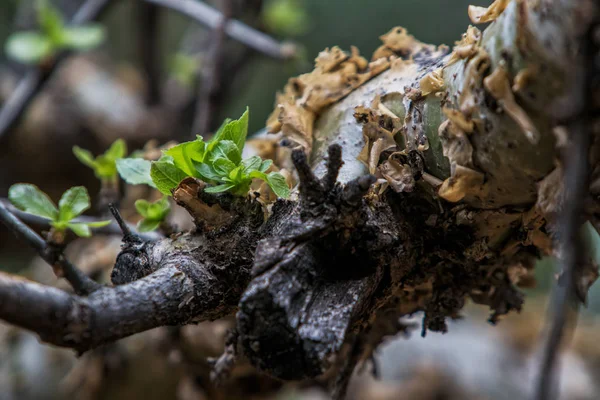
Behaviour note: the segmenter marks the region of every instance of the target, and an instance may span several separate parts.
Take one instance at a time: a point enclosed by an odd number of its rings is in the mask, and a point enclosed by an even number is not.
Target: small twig
[[[213,36],[210,47],[207,52],[209,54],[204,59],[204,66],[202,70],[202,81],[200,86],[198,95],[195,119],[192,128],[191,137],[194,138],[198,134],[203,135],[209,132],[211,123],[212,116],[215,110],[215,98],[219,92],[220,84],[220,76],[219,72],[223,61],[225,36],[225,29],[229,20],[232,16],[232,7],[231,0],[221,0],[223,10],[221,20],[219,24],[212,33]]]
[[[14,126],[29,104],[44,85],[61,62],[71,54],[70,52],[62,52],[54,57],[54,61],[42,67],[35,67],[29,70],[19,82],[16,88],[11,95],[5,102],[0,110],[0,138]],[[70,25],[77,25],[85,23],[96,18],[105,8],[109,4],[110,0],[87,0],[79,9],[70,21]]]
[[[289,43],[280,43],[266,34],[256,30],[245,24],[236,20],[230,20],[225,27],[225,33],[231,38],[252,48],[257,51],[273,58],[286,60],[294,57],[296,53],[296,46]],[[168,8],[181,13],[212,29],[217,29],[223,19],[221,13],[203,2],[190,0],[145,0],[145,1]]]
[[[144,2],[137,3],[139,24],[138,35],[138,39],[140,54],[140,59],[142,63],[147,84],[146,105],[151,106],[159,104],[161,99],[160,86],[160,66],[161,54],[159,46],[159,42],[160,32],[159,27],[160,7],[150,3]]]
[[[8,200],[0,198],[0,203],[23,222],[39,226],[49,226],[49,220],[42,217],[39,217],[19,210],[11,204],[10,204]],[[94,233],[109,235],[121,235],[122,231],[117,222],[112,222],[111,224],[104,227],[94,228]],[[148,232],[144,233],[138,233],[140,238],[145,241],[154,241],[162,239],[162,235],[156,232]],[[79,223],[85,223],[97,221],[97,218],[87,217],[83,216],[74,219],[72,222]],[[128,229],[133,230],[136,228],[131,224],[127,224]]]
[[[62,254],[57,254],[55,250],[44,241],[41,237],[22,222],[15,216],[0,202],[0,220],[17,236],[22,238],[26,241],[37,251],[39,255],[55,269],[58,267],[64,277],[71,285],[77,294],[82,295],[87,295],[103,287],[91,279],[73,265]]]
[[[562,272],[561,280],[554,289],[549,312],[548,334],[543,345],[540,376],[536,384],[534,400],[549,400],[553,398],[558,386],[557,378],[554,373],[558,354],[564,334],[564,330],[571,304],[576,297],[576,283],[577,265],[585,255],[585,250],[582,242],[578,237],[579,228],[584,208],[584,200],[587,196],[589,149],[591,142],[591,135],[593,95],[592,91],[593,67],[594,63],[593,38],[595,24],[591,24],[581,46],[582,62],[586,63],[582,70],[584,75],[578,90],[583,97],[582,112],[570,124],[570,138],[571,142],[563,178],[564,184],[565,207],[559,219],[560,235],[560,255],[559,265]]]

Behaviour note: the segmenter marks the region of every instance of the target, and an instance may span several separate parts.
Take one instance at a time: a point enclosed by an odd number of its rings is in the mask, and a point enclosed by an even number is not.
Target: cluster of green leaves
[[[64,19],[59,10],[50,4],[48,0],[39,0],[35,3],[40,31],[27,31],[15,33],[8,38],[5,47],[5,51],[9,56],[17,61],[28,64],[37,64],[63,50],[70,50],[85,51],[93,48],[102,43],[106,35],[103,26],[92,24],[70,27],[65,25]]]
[[[137,227],[140,232],[148,232],[157,229],[166,218],[170,211],[170,205],[167,197],[164,197],[154,202],[150,202],[141,198],[135,202],[135,207],[138,212],[143,218],[138,224]]]
[[[268,0],[263,9],[262,18],[268,29],[277,34],[285,36],[296,36],[304,34],[309,30],[310,26],[309,21],[309,17],[302,0]]]
[[[226,120],[210,141],[205,142],[199,135],[195,141],[182,143],[165,151],[163,156],[157,161],[153,162],[132,158],[117,161],[117,167],[122,178],[130,184],[150,184],[166,195],[170,195],[183,179],[187,177],[195,177],[213,185],[204,190],[209,193],[218,193],[227,191],[238,196],[245,196],[248,192],[253,179],[259,179],[265,181],[277,196],[284,198],[289,197],[289,188],[283,176],[277,172],[266,173],[273,162],[270,160],[262,160],[258,155],[242,160],[242,153],[247,136],[249,112],[247,111],[237,120]]]
[[[111,221],[83,222],[73,222],[74,219],[90,208],[90,200],[86,187],[78,186],[69,189],[62,195],[57,208],[48,195],[32,184],[15,184],[10,187],[9,192],[9,199],[14,206],[23,211],[49,220],[52,227],[59,232],[63,232],[67,229],[71,230],[77,235],[81,237],[87,237],[91,236],[91,232],[90,228],[96,228],[108,225]]]
[[[104,154],[94,157],[90,151],[81,148],[77,146],[73,146],[73,153],[79,161],[93,170],[97,178],[101,180],[112,181],[117,180],[117,172],[116,161],[126,156],[127,148],[125,141],[121,139],[117,139]]]

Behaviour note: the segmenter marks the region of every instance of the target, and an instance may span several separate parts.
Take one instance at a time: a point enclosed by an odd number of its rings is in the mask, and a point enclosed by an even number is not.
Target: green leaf
[[[258,156],[254,156],[249,158],[242,161],[242,163],[245,172],[250,172],[255,170],[259,170],[259,167],[260,169],[262,163],[262,159]]]
[[[36,32],[19,32],[11,35],[8,39],[5,46],[5,51],[8,56],[16,61],[26,64],[35,64],[52,54],[53,48],[52,44],[48,38]]]
[[[50,199],[47,194],[42,191],[34,185],[30,184],[15,184],[10,187],[8,197],[12,204],[19,209],[25,212],[42,217],[47,218],[53,221],[57,220],[59,212],[55,205]]]
[[[229,140],[222,140],[217,143],[212,150],[209,159],[213,163],[215,160],[224,158],[231,161],[237,166],[241,161],[241,154],[240,150],[233,141]]]
[[[59,202],[59,215],[58,220],[65,222],[69,221],[81,214],[90,207],[90,199],[86,188],[82,186],[77,186],[69,189],[63,194]]]
[[[230,171],[229,174],[228,178],[231,182],[238,183],[243,181],[243,177],[244,173],[243,168],[242,166],[238,166]]]
[[[197,171],[201,178],[206,181],[218,181],[222,180],[222,176],[225,174],[219,174],[214,168],[214,167],[208,164],[198,164]],[[217,161],[220,161],[232,163],[230,161],[224,159],[220,160]]]
[[[195,162],[203,162],[205,157],[206,144],[201,137],[194,141],[182,143],[165,151],[164,154],[173,157],[173,163],[180,169],[190,176],[196,176],[195,172],[196,170],[195,165],[194,167]]]
[[[148,218],[161,221],[164,220],[170,211],[170,205],[168,199],[165,197],[150,204],[147,212]]]
[[[246,140],[248,129],[249,111],[248,107],[243,115],[237,120],[230,121],[217,132],[211,141],[212,142],[220,142],[224,140],[228,140],[233,141],[241,154]]]
[[[267,182],[275,194],[279,197],[284,198],[288,198],[290,194],[290,190],[284,177],[284,176],[277,172],[272,172],[267,175]]]
[[[91,235],[91,231],[89,226],[85,223],[70,223],[66,226],[70,229],[78,236],[83,237],[90,237]]]
[[[38,0],[36,4],[37,8],[37,16],[38,22],[42,30],[54,45],[61,46],[63,40],[64,22],[63,18],[58,9],[53,6],[48,0]]]
[[[98,228],[110,225],[111,221],[109,220],[105,220],[103,221],[99,221],[89,222],[85,223],[91,228]]]
[[[261,172],[265,172],[269,169],[273,162],[273,161],[269,159],[263,161],[258,169]]]
[[[270,0],[265,5],[262,18],[268,29],[280,35],[287,36],[294,36],[301,35],[307,32],[309,28],[309,15],[300,0]]]
[[[109,160],[115,161],[122,158],[126,156],[127,150],[126,142],[122,139],[117,139],[106,151],[104,154],[104,157]]]
[[[137,227],[138,231],[143,232],[147,232],[152,231],[158,228],[160,225],[162,221],[161,220],[157,220],[147,219],[145,218],[138,222]]]
[[[151,168],[151,177],[158,190],[167,195],[172,195],[171,190],[177,187],[180,182],[188,176],[185,172],[168,162],[163,161],[153,162]]]
[[[78,146],[73,146],[72,150],[76,158],[83,164],[93,169],[95,169],[96,165],[94,158],[94,157],[90,151],[83,149]]]
[[[227,191],[235,187],[235,185],[230,183],[226,184],[223,184],[206,188],[206,189],[203,190],[208,193],[218,193]]]
[[[213,163],[213,167],[216,172],[221,176],[221,178],[228,176],[231,171],[237,167],[233,162],[227,159],[223,158],[219,159],[218,159]]]
[[[116,167],[121,178],[131,185],[145,184],[155,188],[155,186],[150,175],[151,165],[150,161],[140,158],[122,158],[117,160],[116,161]]]
[[[63,43],[65,47],[81,51],[86,51],[98,46],[105,40],[106,36],[105,30],[102,26],[94,24],[88,24],[90,25],[70,27],[63,30]]]
[[[137,199],[134,204],[137,212],[143,217],[147,218],[148,216],[148,209],[151,203],[148,201],[144,199]]]
[[[94,171],[96,176],[100,179],[109,179],[114,177],[117,175],[116,160],[109,158],[105,155],[100,155],[95,159],[94,166]]]

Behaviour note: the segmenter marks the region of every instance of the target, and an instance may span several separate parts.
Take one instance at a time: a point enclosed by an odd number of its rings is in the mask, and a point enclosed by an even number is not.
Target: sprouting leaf
[[[100,179],[114,179],[117,175],[117,170],[116,161],[126,156],[127,148],[124,140],[118,138],[109,148],[105,153],[95,158],[90,152],[77,146],[73,146],[73,152],[77,159],[85,165],[93,169],[96,176]]]
[[[8,56],[16,61],[26,64],[36,64],[51,54],[53,50],[52,44],[48,38],[36,32],[19,32],[10,36],[6,43],[5,48],[6,53]]]
[[[182,143],[165,151],[164,154],[173,157],[173,163],[180,169],[190,176],[195,176],[195,169],[194,162],[203,162],[205,157],[206,148],[206,144],[200,136],[194,141]]]
[[[222,176],[228,174],[228,172],[224,174],[217,172],[214,167],[208,164],[199,164],[197,169],[198,173],[203,180],[209,181],[217,181],[221,180]],[[231,163],[230,161],[224,159],[218,160],[215,164],[222,164],[227,162]]]
[[[142,219],[137,225],[137,227],[138,231],[143,232],[149,232],[155,230],[160,226],[161,222],[160,220]]]
[[[23,211],[49,219],[52,227],[58,231],[63,231],[68,228],[72,230],[77,236],[88,237],[91,235],[90,228],[101,227],[110,224],[110,221],[100,221],[80,223],[81,222],[71,222],[72,219],[78,216],[90,206],[89,196],[85,187],[73,187],[67,190],[62,196],[59,202],[59,208],[57,208],[47,195],[34,185],[30,184],[14,184],[9,190],[9,199],[16,207]]]
[[[91,236],[91,232],[90,228],[87,224],[83,223],[70,223],[66,226],[70,229],[78,236],[83,237],[89,237]]]
[[[37,17],[40,27],[46,36],[49,38],[53,45],[61,45],[63,40],[64,22],[63,18],[58,9],[53,6],[48,0],[38,0],[36,4],[37,8]]]
[[[270,168],[273,163],[273,161],[271,160],[263,160],[261,164],[259,168],[258,168],[260,172],[265,172]]]
[[[267,182],[275,194],[279,197],[284,198],[288,198],[290,194],[290,191],[284,176],[277,172],[272,172],[267,175]]]
[[[105,40],[106,34],[104,27],[94,24],[89,25],[70,27],[63,30],[63,41],[64,45],[72,49],[82,51],[86,51],[98,46]]]
[[[165,197],[152,203],[144,199],[140,199],[135,202],[135,206],[138,213],[144,217],[138,224],[138,231],[147,232],[156,229],[165,219],[170,211],[170,205],[168,199]]]
[[[9,199],[12,204],[19,209],[25,212],[52,220],[57,220],[59,212],[55,205],[48,196],[48,195],[32,184],[15,184],[10,187],[9,192]]]
[[[150,175],[157,189],[162,193],[167,195],[171,195],[171,190],[177,187],[181,181],[189,175],[171,163],[164,161],[157,161],[152,164]]]
[[[223,184],[206,188],[204,191],[208,193],[218,193],[227,191],[235,187],[235,185],[230,183],[226,183],[228,184]]]
[[[215,135],[211,142],[220,142],[224,140],[229,140],[235,143],[241,154],[244,147],[248,130],[249,110],[247,107],[246,110],[242,116],[237,120],[232,120],[220,128]]]
[[[145,184],[155,188],[155,186],[150,175],[151,165],[150,161],[140,158],[124,158],[116,160],[116,166],[119,174],[123,180],[132,185]]]
[[[209,161],[213,162],[219,159],[226,159],[232,162],[237,166],[241,161],[241,152],[234,142],[230,140],[221,140],[213,148],[209,158]]]
[[[310,26],[309,21],[309,17],[301,0],[270,0],[265,5],[262,18],[269,29],[277,34],[288,36],[295,36],[303,34],[307,32]]]
[[[244,171],[248,173],[255,170],[259,170],[259,167],[260,169],[262,163],[262,159],[258,156],[253,156],[249,158],[242,161],[242,164],[244,168]]]
[[[90,151],[83,149],[78,146],[74,146],[72,150],[77,159],[83,164],[93,169],[95,166],[94,157]]]
[[[69,221],[78,216],[90,207],[90,199],[86,188],[82,186],[77,186],[69,189],[63,194],[59,202],[59,212],[58,221]]]

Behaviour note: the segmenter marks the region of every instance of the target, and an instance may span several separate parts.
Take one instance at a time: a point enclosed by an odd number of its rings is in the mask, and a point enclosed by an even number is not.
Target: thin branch
[[[6,199],[0,198],[0,205],[2,205],[22,221],[28,224],[32,224],[38,226],[48,226],[49,222],[47,219],[24,212],[15,207]],[[113,235],[122,235],[122,230],[116,221],[113,221],[112,223],[106,226],[98,228],[94,228],[93,232],[98,234]],[[162,239],[164,236],[156,232],[148,232],[142,233],[136,233],[143,241],[154,241]],[[87,217],[83,216],[74,219],[73,222],[80,223],[87,223],[97,221],[97,218]],[[135,231],[135,226],[128,223],[127,226],[130,231]]]
[[[159,22],[161,8],[153,4],[145,2],[140,2],[137,4],[138,14],[138,38],[140,57],[145,75],[147,86],[146,105],[151,106],[159,104],[161,99],[160,86],[160,65],[161,57],[159,37],[160,37]]]
[[[223,62],[225,35],[225,29],[233,13],[231,0],[221,0],[222,8],[222,19],[217,27],[212,33],[212,41],[207,53],[202,71],[202,81],[199,89],[195,119],[193,124],[191,137],[194,139],[196,134],[204,135],[210,130],[211,120],[215,110],[215,97],[217,96],[220,86],[220,70]]]
[[[560,235],[560,257],[559,264],[562,275],[554,289],[549,312],[548,334],[543,345],[540,375],[535,388],[535,400],[548,400],[553,399],[558,387],[557,377],[554,373],[560,347],[563,339],[565,326],[570,308],[576,297],[576,283],[577,265],[585,255],[585,249],[578,235],[581,219],[584,209],[584,200],[587,195],[588,177],[589,150],[591,143],[591,136],[593,96],[592,88],[593,70],[593,39],[595,24],[591,24],[581,46],[581,59],[585,64],[581,70],[584,76],[579,82],[577,91],[583,99],[581,114],[576,116],[570,124],[570,147],[563,178],[564,182],[565,209],[559,219]]]
[[[36,95],[48,80],[56,68],[63,60],[69,56],[70,52],[62,52],[55,57],[54,62],[42,67],[32,67],[19,82],[16,88],[11,95],[5,102],[0,112],[0,138],[16,124],[20,117]],[[70,21],[70,25],[77,25],[85,23],[96,18],[106,7],[110,2],[110,0],[87,0],[79,9]]]
[[[230,20],[225,27],[225,32],[229,37],[254,49],[255,50],[273,58],[286,60],[294,57],[296,53],[296,46],[288,43],[280,43],[266,34],[256,30],[249,26],[237,20]],[[217,29],[223,20],[223,16],[220,12],[204,3],[199,1],[187,0],[145,0],[145,1],[168,8],[181,13],[193,19],[199,23],[212,29]]]
[[[78,294],[85,295],[89,294],[99,289],[102,286],[95,282],[68,261],[62,254],[58,254],[36,233],[23,223],[15,216],[0,202],[0,219],[17,237],[21,237],[33,247],[43,259],[56,269],[58,267],[64,277]]]
[[[218,281],[209,271],[207,267],[189,258],[181,257],[177,261],[169,263],[151,274],[133,282],[115,287],[103,287],[86,297],[71,295],[59,289],[28,281],[20,277],[0,273],[0,319],[38,334],[43,341],[57,346],[72,348],[82,352],[136,333],[167,325],[182,325],[190,322],[217,318],[231,314],[235,309],[236,303],[224,304],[223,294],[232,283]]]

